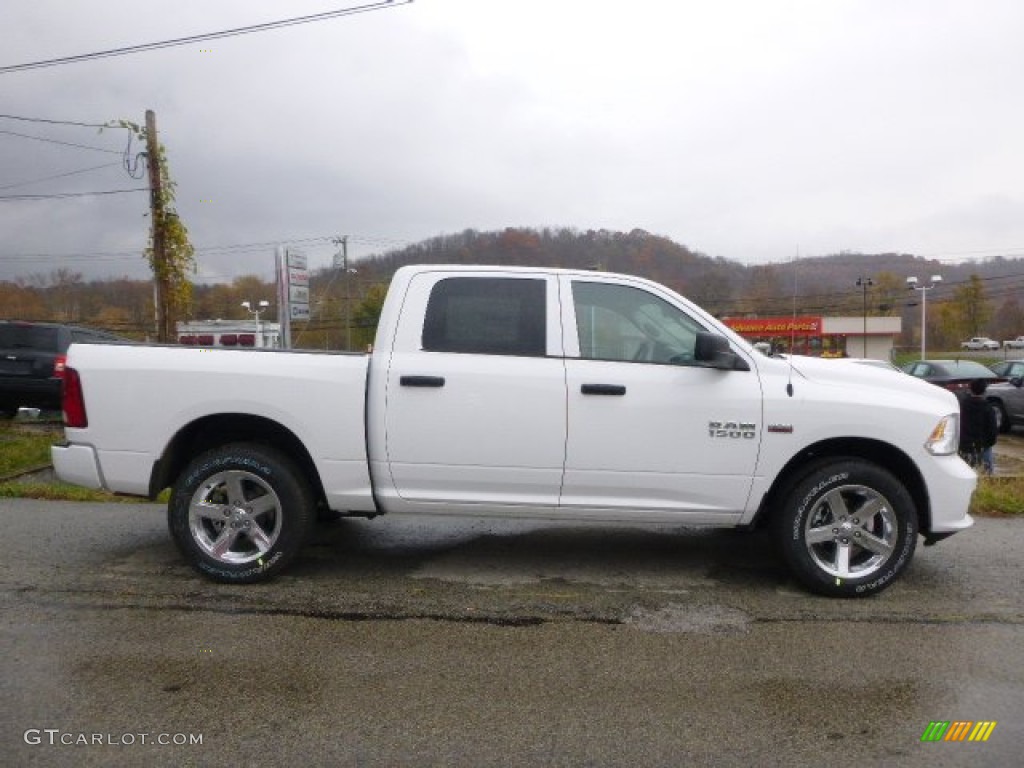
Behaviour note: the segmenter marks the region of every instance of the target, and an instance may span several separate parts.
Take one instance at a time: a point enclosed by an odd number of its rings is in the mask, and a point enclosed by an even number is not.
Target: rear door
[[[392,487],[405,509],[429,506],[432,512],[482,504],[481,513],[502,506],[530,507],[551,511],[557,506],[565,453],[566,425],[565,367],[562,357],[557,278],[542,273],[442,272],[416,274],[408,287],[387,371],[385,426],[386,459]]]

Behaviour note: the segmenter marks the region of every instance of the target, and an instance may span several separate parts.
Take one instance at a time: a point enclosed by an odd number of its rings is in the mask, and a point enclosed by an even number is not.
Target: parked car
[[[991,384],[1005,379],[986,366],[976,361],[970,360],[919,360],[903,366],[904,372],[947,389],[959,395],[966,392],[971,381],[977,379],[986,379]]]
[[[870,358],[839,358],[858,364],[901,373],[903,372],[901,368],[886,360]]]
[[[126,339],[96,329],[60,324],[13,321],[0,321],[0,418],[12,418],[22,406],[48,410],[61,410],[61,380],[68,348],[71,343],[127,343]]]
[[[1012,359],[999,362],[988,367],[998,376],[1006,379],[1010,379],[1024,377],[1024,360],[1020,359]]]
[[[968,350],[998,350],[1000,347],[1000,343],[987,337],[974,337],[966,341],[961,343],[961,348]]]
[[[1015,359],[1000,362],[989,367],[995,373],[1008,381],[990,385],[986,391],[986,397],[995,409],[1000,432],[1008,433],[1014,425],[1024,425],[1024,369],[1024,360]]]
[[[1024,349],[1024,336],[1019,336],[1011,340],[1007,340],[1003,342],[1003,347],[1007,349]]]

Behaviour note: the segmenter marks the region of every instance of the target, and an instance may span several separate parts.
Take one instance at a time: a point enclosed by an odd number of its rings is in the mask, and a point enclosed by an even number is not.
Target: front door
[[[719,370],[702,366],[694,360],[696,333],[708,329],[667,292],[661,293],[652,284],[630,281],[608,282],[606,275],[600,281],[566,277],[562,279],[568,403],[568,439],[561,505],[567,516],[636,515],[638,519],[662,519],[717,523],[741,514],[746,505],[759,452],[763,425],[760,384],[755,370]]]

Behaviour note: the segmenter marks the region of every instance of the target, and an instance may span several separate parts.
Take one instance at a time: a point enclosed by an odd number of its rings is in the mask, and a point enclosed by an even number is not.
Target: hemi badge
[[[769,433],[792,434],[794,430],[793,426],[790,424],[769,424],[766,429]]]

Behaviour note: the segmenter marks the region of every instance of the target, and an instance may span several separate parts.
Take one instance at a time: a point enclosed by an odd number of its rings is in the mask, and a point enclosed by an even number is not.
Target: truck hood
[[[827,359],[794,355],[781,361],[787,366],[791,363],[794,371],[801,378],[820,386],[847,388],[849,401],[863,401],[930,409],[936,408],[949,413],[958,411],[959,404],[955,396],[946,389],[924,381],[898,370],[849,359]]]

